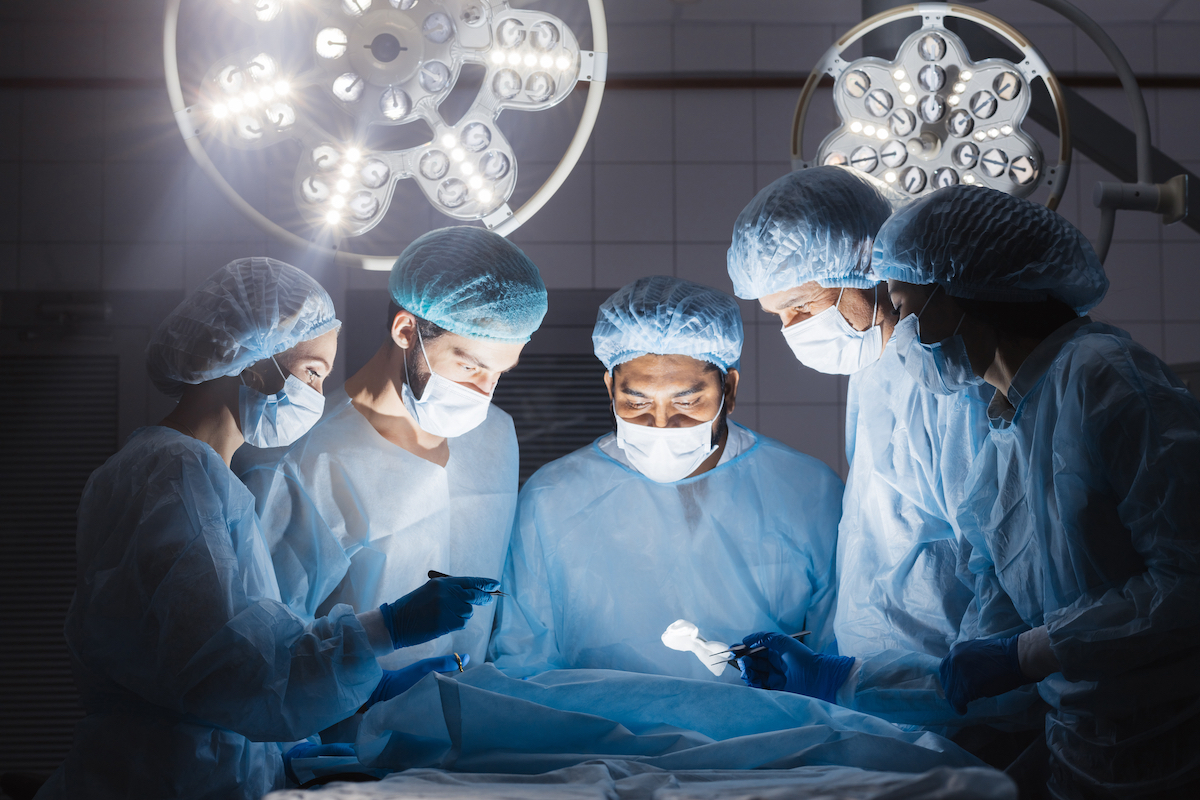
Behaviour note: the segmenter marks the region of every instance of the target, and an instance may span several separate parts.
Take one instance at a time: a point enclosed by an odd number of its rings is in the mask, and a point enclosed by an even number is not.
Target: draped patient
[[[826,465],[727,419],[736,406],[743,331],[737,302],[715,289],[669,277],[649,277],[623,287],[600,307],[593,335],[595,353],[606,369],[604,380],[614,412],[616,431],[539,470],[522,489],[503,586],[511,596],[502,600],[489,654],[500,670],[517,677],[563,668],[601,668],[714,680],[713,672],[692,653],[667,647],[661,636],[678,619],[693,623],[704,640],[738,641],[748,629],[795,633],[805,628],[814,632],[805,640],[818,651],[832,643],[835,545],[843,485]],[[737,681],[736,668],[724,668],[720,680]]]

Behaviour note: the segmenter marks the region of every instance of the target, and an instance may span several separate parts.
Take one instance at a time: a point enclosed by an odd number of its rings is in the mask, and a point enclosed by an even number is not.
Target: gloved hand
[[[369,708],[375,704],[395,697],[409,689],[430,672],[450,673],[459,671],[459,664],[454,654],[423,659],[397,670],[384,670],[382,678],[364,706],[364,709]],[[470,662],[470,654],[463,654],[460,658],[464,667]]]
[[[1020,667],[1018,653],[1018,635],[1003,639],[979,639],[954,645],[940,664],[939,676],[948,700],[959,714],[966,714],[968,703],[979,698],[999,695],[1034,681],[1023,673]]]
[[[296,758],[302,758],[322,756],[342,756],[357,757],[353,744],[347,743],[315,744],[311,742],[303,742],[288,750],[283,756],[285,774],[290,781],[296,784],[301,783],[294,772],[292,766],[292,761]]]
[[[786,691],[809,696],[833,703],[838,689],[845,680],[854,662],[853,658],[816,653],[799,641],[778,633],[759,632],[744,638],[743,643],[747,648],[765,647],[761,653],[739,657],[738,663],[743,681],[751,687]]]
[[[478,577],[444,577],[432,579],[392,604],[384,603],[380,608],[394,647],[398,648],[419,644],[463,628],[473,612],[473,606],[489,605],[494,599],[488,592],[498,589],[499,581]]]

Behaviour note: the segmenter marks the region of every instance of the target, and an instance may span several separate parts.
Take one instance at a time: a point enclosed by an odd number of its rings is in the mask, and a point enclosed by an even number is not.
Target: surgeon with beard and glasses
[[[737,669],[664,644],[664,633],[691,634],[691,643],[733,642],[750,629],[790,634],[811,630],[805,641],[818,652],[832,644],[835,541],[843,484],[826,465],[730,420],[737,397],[743,328],[736,300],[715,289],[671,277],[645,277],[621,288],[600,306],[592,338],[615,416],[615,431],[537,471],[522,489],[503,586],[511,597],[502,599],[489,657],[509,676],[524,677],[555,669],[594,668],[737,682]]]

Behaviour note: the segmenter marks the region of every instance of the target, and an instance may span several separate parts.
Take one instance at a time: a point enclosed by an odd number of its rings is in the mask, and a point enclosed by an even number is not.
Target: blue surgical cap
[[[525,343],[540,325],[547,309],[547,293],[537,267],[520,249],[502,236],[478,227],[459,226],[430,231],[412,242],[402,253],[391,270],[389,288],[392,300],[400,307],[455,334],[510,343]]]
[[[756,299],[814,281],[825,287],[870,288],[875,283],[868,274],[874,235],[891,213],[891,207],[880,191],[850,169],[836,166],[820,166],[784,175],[757,194],[737,218],[726,264],[738,298]]]
[[[330,296],[314,279],[296,267],[264,256],[239,259],[219,269],[177,306],[159,326],[147,347],[147,370],[154,384],[167,395],[178,398],[186,385],[197,384],[224,376],[235,376],[254,363],[340,327]]]
[[[592,337],[595,353],[609,371],[618,365],[647,354],[668,355],[683,355],[710,362],[725,372],[737,366],[743,342],[743,330],[739,307],[732,297],[713,288],[673,277],[655,276],[638,279],[618,290],[600,306]]]
[[[1083,315],[1104,298],[1109,285],[1101,264],[1088,240],[1063,217],[1039,204],[982,186],[958,185],[937,190],[896,213],[880,230],[874,248],[872,271],[880,280],[892,279],[913,284],[939,284],[951,296],[989,301],[1037,302],[1052,298],[1061,301]]]

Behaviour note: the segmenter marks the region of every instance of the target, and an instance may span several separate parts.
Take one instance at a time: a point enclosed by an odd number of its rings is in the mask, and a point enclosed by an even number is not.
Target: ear
[[[740,372],[736,369],[731,368],[727,371],[725,379],[725,406],[727,414],[731,414],[735,408],[737,392],[740,379]]]
[[[614,401],[613,388],[613,378],[611,372],[606,372],[604,375],[604,380],[608,393],[610,403]]]
[[[392,321],[390,333],[392,341],[401,349],[406,350],[416,345],[416,316],[401,308],[396,314]]]

